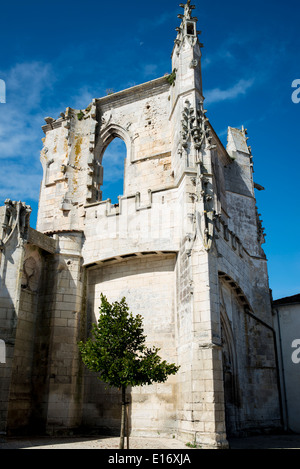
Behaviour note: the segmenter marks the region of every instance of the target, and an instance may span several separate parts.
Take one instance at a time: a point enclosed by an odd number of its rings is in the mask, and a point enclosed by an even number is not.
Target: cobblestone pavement
[[[119,437],[113,437],[100,436],[90,437],[81,437],[50,438],[4,438],[0,439],[0,449],[110,449],[118,449],[119,445]],[[238,438],[230,439],[229,443],[232,450],[237,449],[300,449],[300,435],[263,435],[244,438]],[[139,449],[151,449],[190,450],[186,443],[176,439],[160,437],[154,438],[143,438],[131,437],[129,441],[130,450]]]

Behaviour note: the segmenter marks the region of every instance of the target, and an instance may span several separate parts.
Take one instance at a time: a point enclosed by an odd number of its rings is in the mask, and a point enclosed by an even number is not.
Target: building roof
[[[298,294],[291,296],[282,298],[277,300],[273,301],[273,304],[274,306],[279,305],[289,304],[296,303],[300,303],[300,294]]]

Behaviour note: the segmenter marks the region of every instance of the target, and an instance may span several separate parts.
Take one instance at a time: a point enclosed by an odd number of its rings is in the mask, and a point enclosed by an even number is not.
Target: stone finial
[[[195,10],[195,5],[191,5],[191,0],[187,0],[187,3],[185,4],[181,3],[179,6],[184,9],[184,17],[187,19],[191,19],[191,13],[194,8]]]
[[[45,117],[44,119],[47,124],[51,124],[56,121],[55,120],[55,119],[51,117]]]
[[[177,33],[177,37],[174,44],[180,45],[182,40],[186,35],[190,40],[194,41],[199,31],[196,30],[196,25],[197,21],[198,21],[196,17],[192,17],[192,10],[195,9],[195,5],[190,4],[191,0],[188,0],[186,4],[180,3],[182,4],[178,5],[184,9],[184,14],[178,14],[178,18],[182,20],[180,27],[176,28]]]
[[[20,244],[21,240],[26,239],[28,232],[30,224],[30,215],[32,210],[30,206],[22,202],[11,201],[10,199],[5,199],[5,208],[2,226],[1,240],[2,242],[2,250],[3,247],[13,235],[14,231],[17,231],[18,245]]]
[[[249,149],[247,143],[246,131],[243,127],[242,130],[230,127],[228,129],[227,146],[227,150],[229,154],[229,155],[234,156],[237,151],[240,152],[245,153],[249,155]]]

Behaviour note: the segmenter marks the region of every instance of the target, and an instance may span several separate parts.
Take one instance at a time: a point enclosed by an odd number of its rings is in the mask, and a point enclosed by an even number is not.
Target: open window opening
[[[104,152],[102,161],[103,171],[103,184],[101,188],[102,194],[102,200],[111,199],[112,204],[119,204],[118,196],[124,195],[124,180],[125,162],[127,154],[127,150],[125,142],[120,137],[115,137],[107,147]]]
[[[187,35],[191,35],[194,36],[195,34],[195,24],[192,22],[187,22],[186,26],[187,34]]]

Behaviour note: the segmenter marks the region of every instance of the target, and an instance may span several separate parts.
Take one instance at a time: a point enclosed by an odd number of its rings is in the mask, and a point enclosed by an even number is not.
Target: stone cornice
[[[101,107],[104,111],[106,107],[109,108],[117,103],[119,107],[122,104],[127,104],[131,102],[135,102],[139,99],[143,99],[147,97],[152,96],[163,93],[169,91],[170,85],[167,79],[167,76],[164,76],[157,79],[123,90],[109,95],[104,97],[95,99],[95,103]]]

